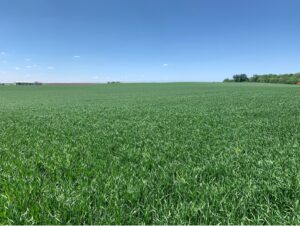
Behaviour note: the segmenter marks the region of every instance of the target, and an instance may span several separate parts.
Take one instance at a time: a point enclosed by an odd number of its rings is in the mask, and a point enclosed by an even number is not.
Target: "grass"
[[[172,84],[125,84],[82,86],[0,87],[0,224],[6,224],[274,224],[300,224],[300,87],[291,85],[195,83],[174,83]]]

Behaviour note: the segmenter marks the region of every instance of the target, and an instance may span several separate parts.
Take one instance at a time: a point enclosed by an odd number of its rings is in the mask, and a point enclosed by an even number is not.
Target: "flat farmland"
[[[152,84],[124,84],[68,86],[34,86],[30,87],[0,86],[0,224],[6,224],[243,224],[300,224],[300,86],[292,85],[213,83],[154,83]]]

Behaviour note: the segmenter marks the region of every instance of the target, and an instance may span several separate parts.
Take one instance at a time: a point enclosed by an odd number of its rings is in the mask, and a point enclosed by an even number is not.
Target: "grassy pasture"
[[[124,84],[81,86],[0,87],[0,223],[5,224],[219,224],[300,224],[300,86],[292,85],[197,83],[171,83],[169,84]]]

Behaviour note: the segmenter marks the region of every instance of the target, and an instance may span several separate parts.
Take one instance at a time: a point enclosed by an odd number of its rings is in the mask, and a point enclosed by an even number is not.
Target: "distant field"
[[[86,86],[48,86],[26,87],[4,86],[0,89],[0,224],[7,224],[219,224],[300,224],[300,86],[293,85],[196,83],[173,83],[168,84],[121,84]]]

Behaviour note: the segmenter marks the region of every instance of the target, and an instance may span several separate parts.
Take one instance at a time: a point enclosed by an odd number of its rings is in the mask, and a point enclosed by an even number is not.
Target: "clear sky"
[[[0,0],[0,82],[13,82],[17,80],[49,82],[102,82],[115,80],[124,81],[220,81],[237,73],[257,74],[264,73],[288,73],[300,71],[300,0]]]

